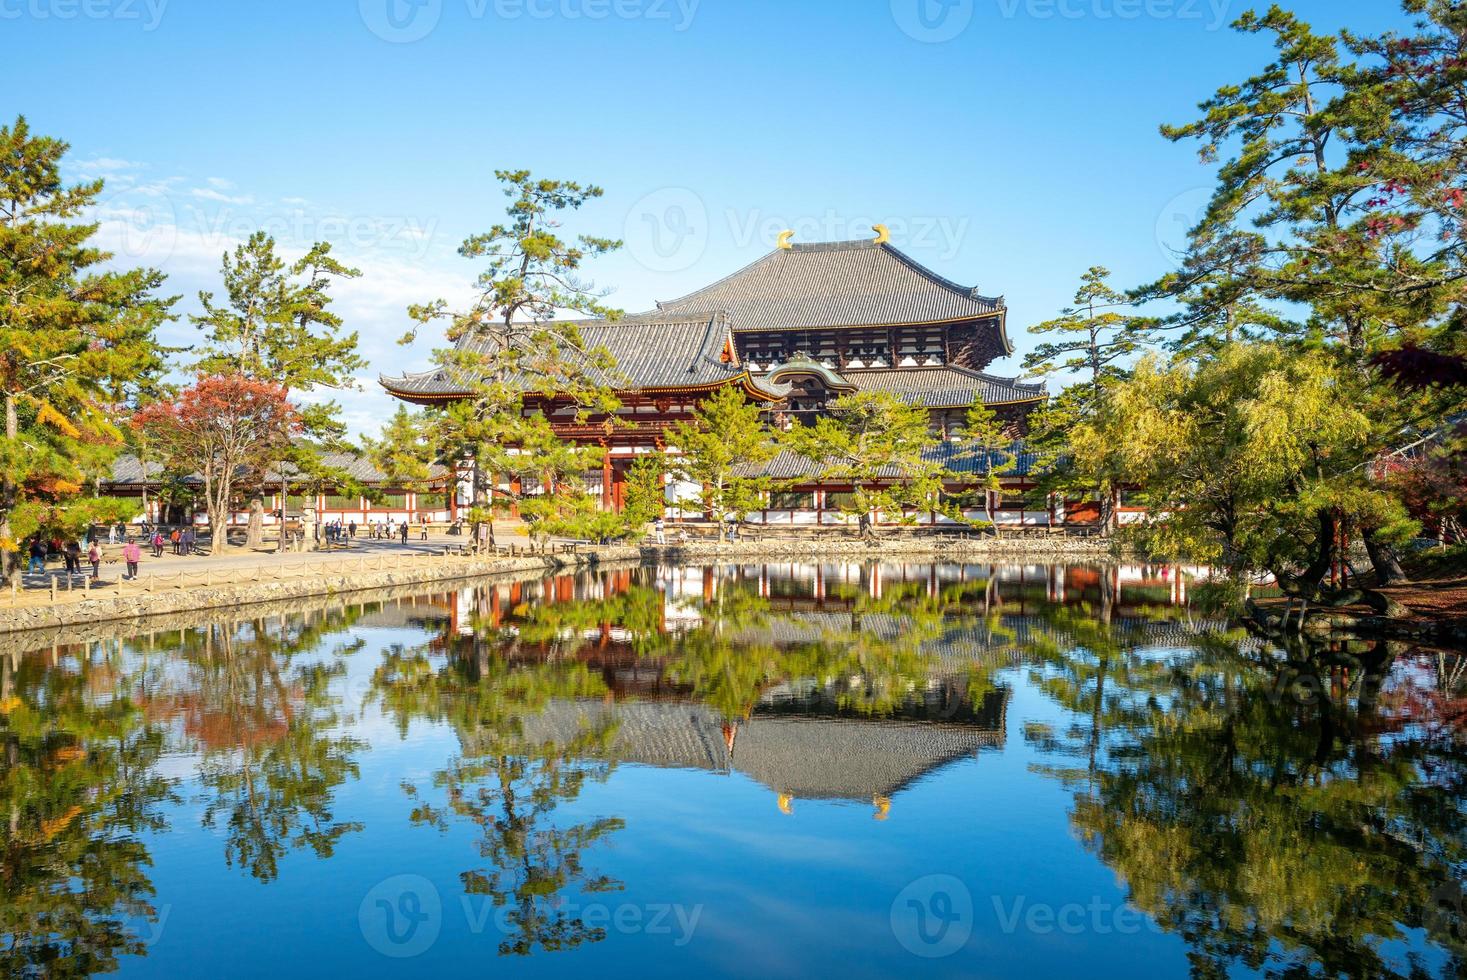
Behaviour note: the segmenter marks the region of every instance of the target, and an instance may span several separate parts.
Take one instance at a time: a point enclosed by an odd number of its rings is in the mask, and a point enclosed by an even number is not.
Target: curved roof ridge
[[[1003,308],[1003,296],[992,297],[982,294],[976,286],[964,286],[936,272],[889,243],[881,243],[878,247],[883,249],[915,271],[938,284],[957,292],[961,293],[972,299],[985,302],[997,308]]]
[[[758,266],[782,255],[784,250],[776,249],[715,281],[676,298],[655,301],[656,309],[635,316],[654,316],[666,312],[665,308],[684,303],[699,295],[710,291],[734,279]]]

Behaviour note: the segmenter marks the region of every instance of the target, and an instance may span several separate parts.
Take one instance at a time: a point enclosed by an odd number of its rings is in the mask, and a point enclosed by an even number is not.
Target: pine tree
[[[773,481],[757,474],[758,467],[772,459],[779,450],[763,420],[761,406],[749,402],[741,390],[727,385],[699,404],[690,420],[681,422],[669,429],[666,436],[668,444],[677,454],[669,464],[677,478],[700,485],[703,510],[721,522],[729,513],[741,520],[748,512],[761,506],[763,494],[770,490]]]
[[[358,353],[358,333],[342,331],[343,320],[330,309],[332,285],[361,275],[332,257],[330,243],[315,243],[302,258],[290,263],[278,255],[274,238],[260,231],[222,258],[223,301],[207,290],[198,294],[204,313],[190,317],[207,338],[195,370],[209,376],[237,376],[283,386],[293,395],[311,394],[321,390],[348,390],[357,387],[354,375],[368,364]],[[276,448],[282,455],[274,461],[285,491],[295,486],[348,485],[348,474],[326,464],[323,455],[326,450],[346,448],[339,407],[334,401],[304,404],[297,400],[302,439]],[[257,548],[263,533],[261,509],[257,500],[252,508],[248,545]],[[263,473],[256,473],[253,482],[258,486]]]
[[[105,473],[124,443],[115,416],[163,372],[163,350],[155,340],[155,330],[169,318],[173,299],[158,296],[164,276],[154,269],[108,270],[102,266],[112,257],[89,243],[98,225],[79,220],[102,192],[102,181],[66,186],[59,174],[67,143],[32,133],[23,116],[10,127],[0,127],[0,395],[3,399],[4,431],[0,438],[0,576],[10,578],[20,540],[45,528],[75,532],[92,519],[121,517],[120,502],[81,496],[85,483]]]
[[[872,537],[877,513],[896,518],[910,508],[929,511],[937,506],[946,472],[926,455],[937,442],[926,407],[908,404],[889,392],[871,391],[846,395],[829,404],[828,414],[809,426],[798,426],[784,434],[783,444],[815,464],[824,480],[849,482],[854,486],[850,502],[839,509],[858,520],[858,532],[864,537]]]
[[[604,192],[599,187],[566,181],[533,178],[528,170],[494,172],[511,201],[507,221],[464,241],[458,253],[468,259],[488,259],[476,282],[476,298],[467,308],[454,310],[442,299],[410,308],[409,315],[418,325],[402,339],[411,343],[421,328],[443,320],[451,347],[434,352],[439,371],[467,396],[434,410],[421,429],[438,459],[472,465],[473,507],[469,516],[476,545],[481,539],[480,524],[492,521],[490,486],[501,475],[529,473],[532,481],[512,481],[495,494],[494,505],[501,507],[547,495],[572,509],[585,509],[584,491],[576,485],[602,459],[602,450],[558,440],[544,412],[567,408],[579,422],[597,414],[610,420],[616,410],[614,361],[604,349],[587,348],[573,323],[555,318],[567,312],[614,319],[620,313],[602,303],[606,293],[580,277],[583,263],[621,247],[618,241],[586,235],[570,243],[557,232],[561,212],[578,210]],[[530,504],[535,513],[555,506],[550,499]]]

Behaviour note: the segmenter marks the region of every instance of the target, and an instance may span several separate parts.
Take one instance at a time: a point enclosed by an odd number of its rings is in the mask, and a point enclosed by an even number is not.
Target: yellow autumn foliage
[[[66,417],[59,412],[48,402],[41,402],[38,411],[37,421],[41,424],[49,426],[71,438],[79,438],[80,432]]]

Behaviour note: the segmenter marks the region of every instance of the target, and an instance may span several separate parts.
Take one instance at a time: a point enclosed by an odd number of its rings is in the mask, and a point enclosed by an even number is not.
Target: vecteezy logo
[[[974,0],[891,0],[891,10],[894,19],[903,32],[917,41],[928,43],[941,43],[955,38],[967,28],[974,14]]]
[[[691,268],[702,256],[709,241],[709,221],[706,207],[698,195],[688,188],[665,188],[646,195],[636,202],[627,214],[623,236],[628,245],[628,251],[639,264],[653,272],[676,272]]]
[[[1178,266],[1188,250],[1190,233],[1205,217],[1212,195],[1211,189],[1198,187],[1180,194],[1170,200],[1158,215],[1155,232],[1157,246],[1170,264]]]
[[[436,942],[442,923],[442,909],[440,895],[431,881],[418,875],[399,875],[380,882],[367,893],[359,907],[359,927],[366,942],[384,956],[395,958],[410,958],[425,952]]]
[[[409,43],[420,40],[432,32],[437,25],[442,12],[442,0],[359,0],[359,11],[364,24],[377,36],[390,43]]]
[[[171,256],[177,244],[179,232],[178,215],[171,198],[165,194],[148,194],[136,189],[126,188],[96,203],[95,216],[99,223],[99,238],[115,256],[135,260],[144,260],[154,265],[160,265]]]
[[[929,875],[914,881],[903,889],[892,903],[890,914],[891,928],[899,943],[911,953],[924,958],[938,958],[952,955],[964,946],[971,935],[974,919],[971,893],[961,880],[951,875]]]

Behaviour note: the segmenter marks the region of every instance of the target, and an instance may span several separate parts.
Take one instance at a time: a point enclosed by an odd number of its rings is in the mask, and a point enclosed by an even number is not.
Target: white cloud
[[[214,188],[196,188],[190,189],[190,196],[201,199],[236,205],[246,205],[253,203],[253,198],[247,195],[237,196],[227,195]]]
[[[143,165],[137,162],[102,156],[69,163],[84,177],[100,177],[114,176],[127,171],[141,169]]]
[[[216,177],[209,177],[206,182],[212,187],[221,191],[225,191],[234,189],[236,185],[228,179]]]

